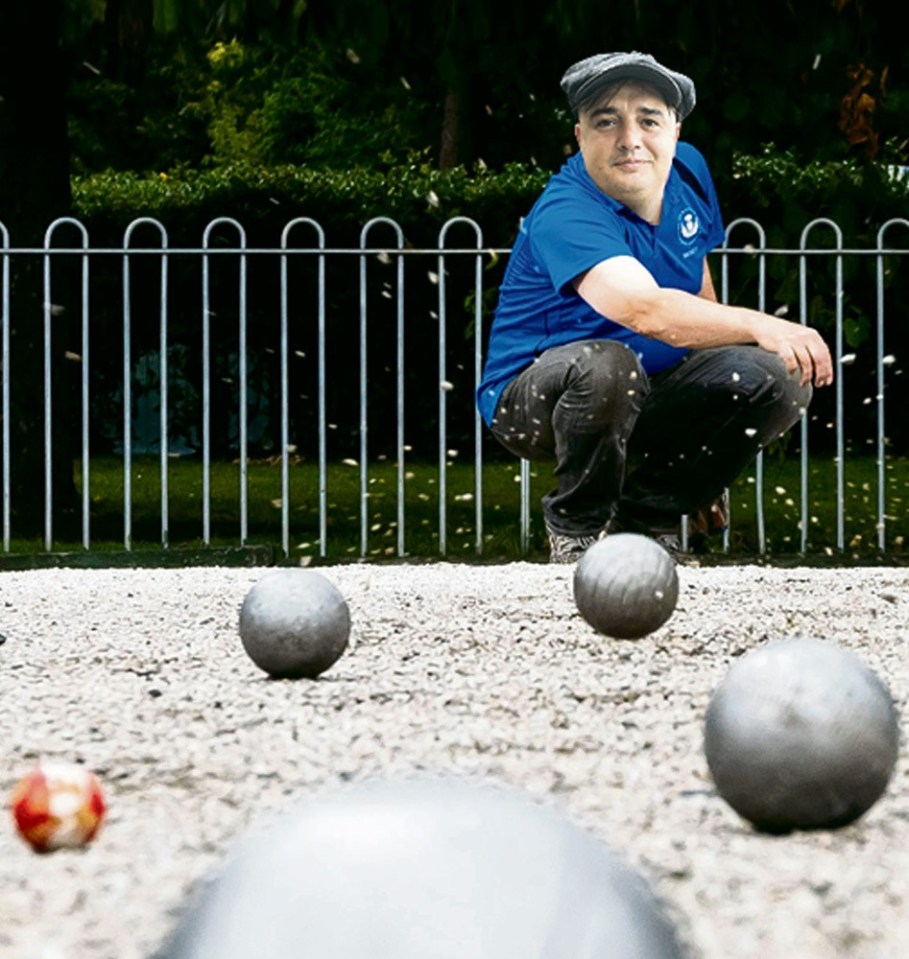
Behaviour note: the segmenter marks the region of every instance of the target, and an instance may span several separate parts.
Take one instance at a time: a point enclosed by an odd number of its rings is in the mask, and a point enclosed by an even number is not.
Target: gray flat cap
[[[694,108],[696,100],[695,85],[688,76],[666,68],[650,55],[637,52],[616,52],[593,55],[572,65],[564,74],[560,84],[567,97],[572,111],[577,113],[578,109],[604,88],[613,83],[630,80],[647,81],[662,93],[668,105],[676,111],[680,120],[686,118]]]

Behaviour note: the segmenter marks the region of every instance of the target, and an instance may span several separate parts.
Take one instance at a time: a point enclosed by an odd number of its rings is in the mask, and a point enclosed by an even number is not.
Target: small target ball
[[[783,833],[801,829],[836,828],[856,820],[878,800],[888,784],[896,762],[899,745],[899,718],[890,692],[878,676],[853,653],[830,642],[795,637],[754,649],[733,664],[712,696],[706,713],[704,747],[707,763],[718,792],[732,808],[762,832]]]
[[[346,650],[349,641],[350,623],[349,608],[343,595],[326,577],[316,571],[300,568],[288,568],[268,572],[249,590],[241,607],[239,621],[239,632],[244,649],[255,664],[274,678],[315,678],[334,664]]]
[[[618,639],[638,639],[650,634],[664,624],[675,610],[679,587],[676,565],[670,554],[656,541],[646,536],[633,533],[616,533],[598,541],[588,548],[575,567],[573,586],[575,604],[582,617],[598,632]]]
[[[160,959],[298,959],[302,956],[356,959],[509,959],[539,957],[634,959],[683,959],[684,951],[674,924],[645,879],[589,834],[549,809],[509,791],[441,781],[361,784],[340,795],[313,800],[243,839],[197,901],[183,914]]]
[[[11,809],[18,833],[35,850],[42,853],[64,848],[76,848],[86,845],[95,837],[102,823],[106,807],[98,779],[92,772],[79,765],[53,762],[40,764],[18,781],[13,790],[11,798]]]

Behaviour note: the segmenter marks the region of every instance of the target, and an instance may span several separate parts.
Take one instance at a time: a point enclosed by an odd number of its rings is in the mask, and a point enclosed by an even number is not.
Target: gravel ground
[[[549,803],[610,844],[650,881],[701,958],[904,959],[909,953],[909,771],[904,748],[887,792],[861,820],[843,829],[772,837],[753,832],[712,789],[702,750],[703,720],[710,695],[734,657],[769,640],[809,634],[853,649],[888,684],[902,713],[909,690],[904,644],[909,600],[909,568],[783,569],[758,566],[681,568],[679,605],[667,625],[641,641],[617,641],[598,636],[577,614],[571,596],[571,568],[516,562],[502,566],[352,564],[321,569],[347,596],[353,623],[349,651],[318,680],[271,681],[245,655],[237,631],[239,605],[265,569],[57,570],[0,573],[0,712],[4,741],[0,785],[5,791],[39,758],[81,762],[99,774],[109,806],[104,828],[87,849],[38,856],[19,839],[9,818],[0,830],[0,955],[5,959],[147,959],[164,941],[197,882],[218,867],[235,836],[304,798],[375,776],[444,772],[508,782]]]

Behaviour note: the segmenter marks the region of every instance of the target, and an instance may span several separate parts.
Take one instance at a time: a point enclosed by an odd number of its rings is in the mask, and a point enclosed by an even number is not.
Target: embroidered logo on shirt
[[[690,208],[686,208],[680,212],[678,219],[678,226],[679,236],[682,242],[689,245],[695,238],[700,230],[700,224],[696,212]]]

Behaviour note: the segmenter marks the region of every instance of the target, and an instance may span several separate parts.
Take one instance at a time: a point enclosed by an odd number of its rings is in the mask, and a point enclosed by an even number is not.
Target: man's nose
[[[622,150],[632,151],[641,144],[641,131],[633,124],[623,124],[619,130],[618,145]]]

